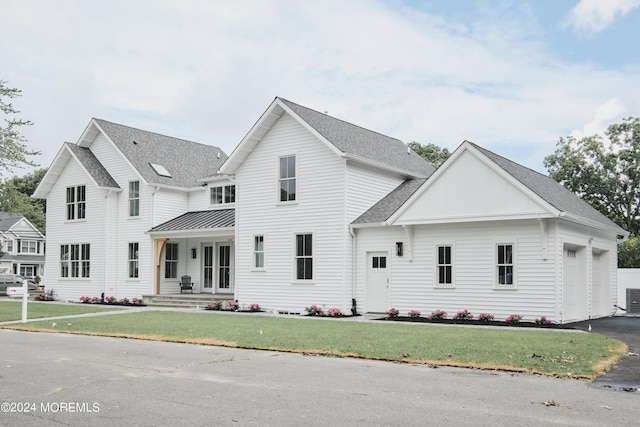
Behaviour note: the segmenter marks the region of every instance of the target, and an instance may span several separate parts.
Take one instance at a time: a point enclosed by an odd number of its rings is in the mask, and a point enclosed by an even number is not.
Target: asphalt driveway
[[[629,347],[627,354],[610,370],[604,373],[591,383],[593,387],[621,390],[631,392],[640,393],[640,317],[615,316],[617,317],[609,317],[576,323],[572,326],[588,332],[591,325],[591,333],[598,333],[602,335],[622,341]]]

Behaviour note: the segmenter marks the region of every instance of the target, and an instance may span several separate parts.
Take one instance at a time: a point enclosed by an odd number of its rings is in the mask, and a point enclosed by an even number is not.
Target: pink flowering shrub
[[[388,318],[395,318],[399,316],[399,310],[396,310],[398,309],[391,307],[386,313]]]
[[[344,315],[342,311],[338,308],[330,308],[327,313],[327,316],[332,317],[341,317]]]
[[[466,310],[460,311],[455,315],[453,316],[453,320],[459,320],[457,321],[467,320],[471,320],[475,317],[469,311],[465,309]]]
[[[305,311],[311,316],[324,316],[325,314],[322,308],[314,304],[314,305],[305,308]]]
[[[256,303],[249,305],[249,311],[254,312],[262,311],[261,310],[261,308],[259,304],[254,304]]]
[[[237,311],[239,307],[238,301],[236,300],[232,300],[228,302],[228,306],[230,310]]]
[[[506,323],[512,326],[516,325],[521,321],[522,317],[521,315],[515,314],[510,314],[505,320]]]
[[[431,320],[435,320],[446,319],[448,315],[446,311],[440,310],[439,309],[435,311],[431,313],[432,314],[428,316],[427,319]]]
[[[205,308],[205,309],[210,310],[221,310],[222,308],[222,302],[218,300],[213,300],[215,301],[211,301]]]
[[[410,318],[419,318],[421,316],[421,312],[417,310],[412,310],[408,312]]]
[[[478,321],[488,323],[494,320],[495,316],[493,314],[487,313],[481,313],[478,317]]]
[[[535,323],[538,325],[548,325],[553,324],[553,322],[547,319],[546,316],[541,316],[541,318],[537,318],[535,319]]]

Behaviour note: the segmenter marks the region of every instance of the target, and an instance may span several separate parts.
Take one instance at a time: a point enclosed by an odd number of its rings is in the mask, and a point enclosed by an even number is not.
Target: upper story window
[[[279,201],[283,202],[296,201],[296,156],[294,155],[288,156],[280,157],[279,162]]]
[[[447,245],[437,246],[438,255],[437,253],[438,285],[452,285],[452,272],[453,268],[452,259],[452,247]]]
[[[86,214],[86,186],[82,185],[83,186],[69,187],[66,188],[66,219],[71,220],[84,219]]]
[[[165,278],[170,278],[174,279],[177,278],[178,256],[178,243],[167,243],[165,247]]]
[[[19,253],[26,253],[35,254],[40,253],[40,250],[41,242],[37,241],[27,240],[19,240],[19,245],[18,247]]]
[[[514,283],[514,274],[513,251],[513,245],[509,244],[499,244],[497,247],[497,271],[498,285],[512,286]]]
[[[129,193],[128,197],[129,205],[129,217],[135,217],[139,216],[140,202],[140,197],[139,199],[140,191],[140,181],[130,181],[129,184]]]
[[[235,185],[228,185],[224,186],[211,187],[210,192],[210,205],[228,204],[235,203]]]
[[[12,252],[13,252],[14,248],[13,249],[14,244],[13,240],[5,240],[4,243],[4,251],[9,253]]]

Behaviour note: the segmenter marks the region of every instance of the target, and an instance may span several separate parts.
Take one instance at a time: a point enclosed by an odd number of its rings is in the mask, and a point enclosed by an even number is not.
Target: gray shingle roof
[[[78,146],[77,144],[65,143],[66,147],[70,149],[79,161],[96,182],[99,187],[114,188],[120,188],[114,178],[113,178],[102,164],[88,148]]]
[[[425,178],[419,178],[417,179],[410,179],[405,181],[393,190],[359,217],[352,222],[353,224],[374,223],[381,223],[385,221],[403,205],[427,179]]]
[[[551,178],[516,163],[481,147],[471,142],[466,141],[490,160],[500,167],[556,209],[571,216],[598,223],[608,227],[618,228],[622,231],[615,223],[585,202],[576,195]],[[411,179],[404,182],[355,220],[352,224],[381,223],[385,221],[399,209],[428,179]]]
[[[216,174],[227,156],[219,147],[211,146],[142,130],[109,122],[101,119],[94,119],[96,122],[137,170],[147,183],[189,188],[201,185],[200,179]],[[170,173],[172,177],[160,176],[149,163],[161,165]]]
[[[434,167],[417,154],[411,150],[407,151],[407,145],[402,141],[352,124],[297,104],[282,98],[277,98],[281,101],[320,134],[342,152],[398,169],[408,171],[418,176],[426,177],[434,173]]]
[[[188,212],[166,222],[152,228],[149,232],[177,231],[198,230],[234,227],[235,223],[235,209],[225,209],[223,210],[215,210]]]
[[[477,149],[488,158],[548,203],[560,211],[572,216],[596,222],[609,227],[615,227],[620,228],[612,221],[597,210],[585,202],[575,194],[551,178],[547,176],[525,167],[485,149],[471,142],[466,141],[471,145]]]
[[[8,212],[0,211],[0,231],[8,231],[18,222],[25,217],[21,214]]]

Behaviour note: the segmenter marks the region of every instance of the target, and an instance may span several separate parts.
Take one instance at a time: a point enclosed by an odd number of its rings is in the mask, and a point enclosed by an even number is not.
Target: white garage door
[[[604,265],[603,255],[599,253],[593,253],[592,262],[592,317],[602,317],[610,315],[610,297],[608,281],[604,273],[606,269]]]
[[[564,247],[564,254],[563,277],[563,322],[578,320],[578,262],[576,249]]]

